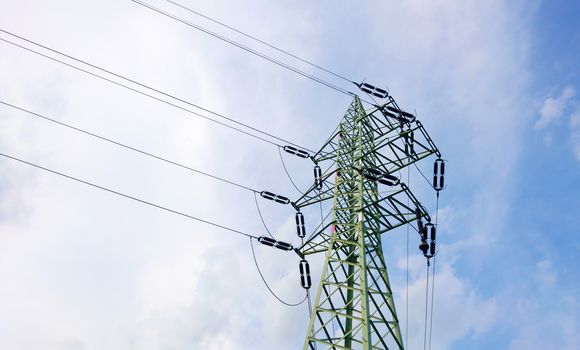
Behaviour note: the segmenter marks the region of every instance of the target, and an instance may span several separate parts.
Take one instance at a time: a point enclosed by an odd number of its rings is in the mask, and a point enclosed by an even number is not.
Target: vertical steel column
[[[402,339],[381,246],[381,210],[375,206],[379,199],[376,181],[370,181],[363,176],[361,169],[375,165],[377,161],[375,149],[376,131],[357,96],[353,102],[339,127],[339,137],[336,159],[337,168],[334,191],[333,228],[305,342],[304,349],[403,349]]]

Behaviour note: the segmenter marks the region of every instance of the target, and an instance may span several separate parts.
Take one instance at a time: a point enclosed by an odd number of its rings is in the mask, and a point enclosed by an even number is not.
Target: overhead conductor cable
[[[220,118],[258,133],[278,141],[300,148],[311,151],[303,147],[279,137],[211,110],[150,86],[109,70],[88,62],[84,60],[76,58],[61,51],[54,49],[0,28],[0,32],[11,36],[36,46],[85,65],[144,88],[179,102],[201,110]],[[196,116],[244,134],[270,144],[280,147],[285,147],[283,145],[252,133],[217,120],[174,103],[127,85],[63,61],[6,39],[0,38],[1,41],[20,48],[40,56],[100,79],[158,101]]]
[[[364,92],[368,94],[371,99],[375,102],[373,96],[382,99],[386,98],[388,94],[387,90],[372,85],[364,82],[358,83],[353,80],[322,66],[312,62],[277,46],[260,39],[241,30],[233,27],[177,2],[170,0],[165,0],[168,2],[182,9],[201,17],[230,30],[277,51],[308,65],[350,83],[355,85]],[[210,33],[199,26],[195,25],[194,28],[205,32],[213,36],[223,39],[214,33]],[[226,41],[247,51],[245,46],[234,43],[227,39]],[[143,6],[150,7],[138,1],[134,1]],[[315,78],[321,80],[323,80],[310,75],[310,79]],[[280,65],[282,62],[272,62]],[[353,93],[348,92],[350,96]],[[175,19],[174,16],[169,16]],[[370,103],[368,101],[363,102]]]
[[[226,37],[211,31],[201,26],[195,24],[161,9],[139,0],[130,0],[133,2],[186,25],[209,35],[257,56],[277,65],[300,75],[316,82],[322,85],[348,96],[354,96],[354,94],[345,89],[298,69],[290,65],[271,57],[251,48]]]
[[[71,129],[84,134],[113,144],[147,156],[179,167],[211,178],[255,193],[260,192],[247,186],[246,186],[205,172],[159,156],[150,153],[108,138],[96,134],[82,129],[66,123],[64,123],[46,116],[39,114],[0,100],[0,104],[16,109],[30,115]]]
[[[270,293],[281,303],[287,306],[288,306],[292,307],[301,305],[305,301],[306,301],[308,296],[306,294],[305,297],[301,301],[294,303],[290,303],[283,300],[279,297],[276,294],[271,288],[263,275],[258,263],[253,245],[252,239],[250,239],[250,245],[253,258],[256,268],[264,284]]]
[[[310,61],[300,57],[286,50],[280,48],[274,45],[260,39],[253,35],[248,34],[240,30],[233,27],[208,16],[198,11],[196,11],[177,2],[170,0],[165,0],[168,2],[187,11],[199,16],[219,25],[235,32],[253,40],[291,57],[318,69],[330,74],[347,82],[351,83],[354,81],[338,73],[334,72],[329,69],[325,68]]]
[[[435,222],[435,227],[438,227],[438,219],[439,203],[440,191],[445,188],[444,185],[445,161],[438,157],[434,164],[434,178],[433,185],[436,191],[436,199]],[[428,346],[429,350],[431,349],[432,339],[433,322],[434,308],[434,293],[435,289],[436,269],[436,259],[437,253],[433,257],[433,275],[431,287],[431,315],[429,329],[429,337]]]
[[[175,210],[129,195],[89,182],[36,164],[31,162],[26,161],[19,158],[2,153],[0,153],[0,156],[34,167],[68,179],[105,191],[128,199],[172,213],[194,220],[225,230],[254,239],[258,240],[260,237],[235,229],[231,228],[215,223]]]
[[[356,96],[354,93],[328,81],[303,71],[289,64],[283,62],[240,43],[195,24],[161,9],[139,0],[130,0],[133,2],[179,22],[209,35],[257,56],[299,75],[309,79],[338,92],[350,97]],[[370,105],[374,105],[377,103],[360,98],[361,101]],[[347,80],[357,86],[360,84],[348,79]],[[382,89],[378,88],[379,91],[386,91]],[[377,93],[375,96],[379,96]]]

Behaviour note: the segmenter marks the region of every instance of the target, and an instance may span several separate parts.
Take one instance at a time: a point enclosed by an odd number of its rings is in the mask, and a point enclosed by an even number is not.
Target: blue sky
[[[192,7],[350,77],[385,85],[403,108],[415,110],[448,161],[448,185],[440,201],[439,254],[432,349],[580,349],[579,259],[580,163],[580,4],[570,1],[461,1],[351,2],[312,3],[222,0],[209,2],[186,2]],[[276,302],[260,283],[245,239],[118,198],[0,158],[0,349],[297,349],[302,344],[308,320],[305,307],[288,308]],[[132,77],[313,149],[318,146],[341,118],[350,99],[126,1],[0,1],[0,27]],[[250,186],[296,196],[282,169],[276,149],[87,76],[0,42],[0,99]],[[26,116],[7,107],[0,107],[0,147],[2,151],[145,199],[250,232],[263,233],[251,194],[190,174]],[[266,277],[283,298],[292,301],[301,298],[295,257],[256,247]],[[422,346],[425,273],[424,259],[411,242],[409,301],[409,350]],[[385,249],[401,322],[405,325],[405,229],[386,235]],[[263,209],[268,226],[282,239],[294,240],[293,212],[264,202]],[[311,165],[286,156],[289,169],[300,186],[311,182]],[[434,212],[434,197],[416,171],[411,171],[411,183],[417,196]],[[150,2],[188,16],[160,0]],[[428,174],[432,166],[428,160],[420,165]],[[311,261],[315,276],[322,261]]]

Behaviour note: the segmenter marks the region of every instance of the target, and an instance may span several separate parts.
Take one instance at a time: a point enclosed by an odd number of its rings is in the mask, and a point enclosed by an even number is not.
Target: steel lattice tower
[[[429,155],[439,152],[420,123],[411,115],[400,110],[393,99],[389,97],[388,102],[367,112],[363,107],[359,98],[355,97],[345,116],[332,136],[312,158],[319,170],[315,184],[293,205],[298,209],[323,201],[334,200],[332,221],[305,241],[298,250],[303,257],[324,251],[326,256],[303,349],[404,349],[403,342],[381,242],[381,234],[418,219],[430,221],[428,213],[406,186],[391,174]],[[336,165],[322,174],[317,164],[330,160],[334,161]],[[382,195],[378,187],[387,187],[389,193]]]

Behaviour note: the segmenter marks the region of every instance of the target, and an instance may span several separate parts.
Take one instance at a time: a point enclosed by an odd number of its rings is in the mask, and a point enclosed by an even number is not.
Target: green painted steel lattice
[[[379,193],[378,183],[364,176],[366,169],[375,169],[387,174],[392,174],[429,155],[439,153],[421,124],[417,121],[405,125],[384,116],[379,107],[369,112],[365,111],[359,98],[355,98],[334,134],[312,158],[316,162],[332,161],[336,163],[322,175],[322,190],[313,186],[293,204],[300,208],[330,199],[334,200],[332,222],[311,236],[298,250],[305,255],[325,252],[326,256],[303,349],[404,349],[403,342],[381,242],[381,234],[417,219],[417,214],[429,221],[429,215],[405,184],[401,183],[391,188],[387,195]],[[391,98],[387,104],[394,102]]]

